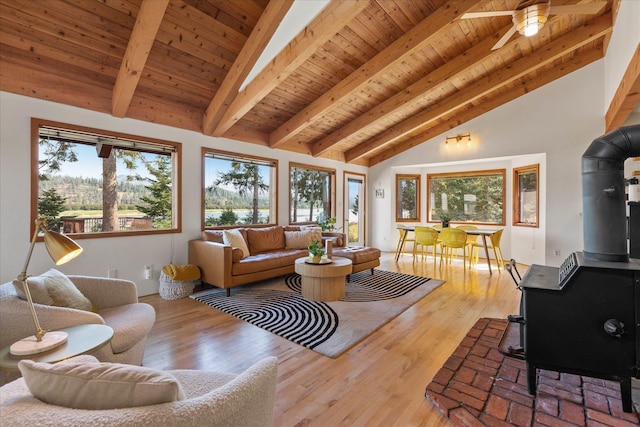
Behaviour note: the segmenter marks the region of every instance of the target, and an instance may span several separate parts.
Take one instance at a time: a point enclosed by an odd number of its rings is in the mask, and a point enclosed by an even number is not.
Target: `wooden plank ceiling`
[[[417,0],[334,0],[241,91],[241,85],[294,0],[0,0],[0,90],[204,133],[362,165],[374,165],[603,57],[612,28],[612,0],[593,15],[552,15],[537,36],[525,37],[517,34],[498,50],[490,49],[513,25],[511,16],[459,19],[463,13],[515,9],[520,3],[516,0],[475,1]],[[591,3],[595,0],[552,0],[552,6]]]

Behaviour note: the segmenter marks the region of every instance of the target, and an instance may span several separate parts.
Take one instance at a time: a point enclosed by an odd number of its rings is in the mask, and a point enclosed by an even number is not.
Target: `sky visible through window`
[[[74,144],[73,149],[78,158],[78,162],[65,162],[61,164],[60,171],[55,175],[89,178],[102,178],[103,163],[103,159],[98,157],[95,146],[83,144]],[[133,172],[126,168],[125,164],[121,159],[117,159],[116,168],[118,175],[125,175]],[[139,175],[144,178],[150,177],[150,175],[145,167],[139,162],[135,171]],[[148,161],[152,161],[156,156],[156,154],[142,153],[143,157]],[[39,156],[40,160],[44,158],[44,151],[42,146],[40,146]]]

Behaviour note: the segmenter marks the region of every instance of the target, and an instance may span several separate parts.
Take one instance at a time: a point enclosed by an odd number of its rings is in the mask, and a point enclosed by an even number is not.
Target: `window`
[[[232,226],[240,224],[251,225],[277,223],[277,160],[238,154],[202,148],[203,164],[203,224],[204,228],[227,226]]]
[[[437,222],[447,218],[452,222],[477,223],[495,225],[504,225],[505,181],[505,169],[497,170],[478,171],[457,173],[427,174],[428,188],[428,222]]]
[[[398,174],[396,177],[396,221],[420,221],[420,175],[406,175]]]
[[[539,164],[514,168],[513,173],[513,225],[517,226],[534,227],[538,227],[539,183]]]
[[[32,213],[31,217],[32,233],[36,216],[47,218],[47,228],[71,235],[75,238],[106,237],[122,235],[181,232],[180,179],[181,144],[177,143],[41,120],[32,118]]]
[[[335,179],[335,170],[320,168],[312,166],[300,164],[290,163],[290,209],[289,222],[292,224],[303,222],[315,222],[320,214],[328,217],[334,217]]]

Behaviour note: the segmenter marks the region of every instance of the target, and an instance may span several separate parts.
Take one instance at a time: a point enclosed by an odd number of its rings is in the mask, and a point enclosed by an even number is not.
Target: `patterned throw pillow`
[[[36,303],[46,305],[72,308],[90,311],[94,310],[91,301],[84,296],[67,276],[60,272],[54,269],[50,270],[39,276],[28,277],[27,281],[33,302]],[[26,300],[26,295],[23,288],[22,282],[14,279],[13,284],[20,298]]]

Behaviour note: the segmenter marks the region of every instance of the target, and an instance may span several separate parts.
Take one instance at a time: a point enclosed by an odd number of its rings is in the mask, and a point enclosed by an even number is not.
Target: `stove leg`
[[[632,403],[631,377],[620,378],[621,401],[622,400],[623,411],[629,413],[633,412]]]
[[[536,374],[537,372],[536,367],[528,362],[527,361],[526,366],[527,382],[529,394],[534,395],[536,394],[536,386],[537,378]]]

